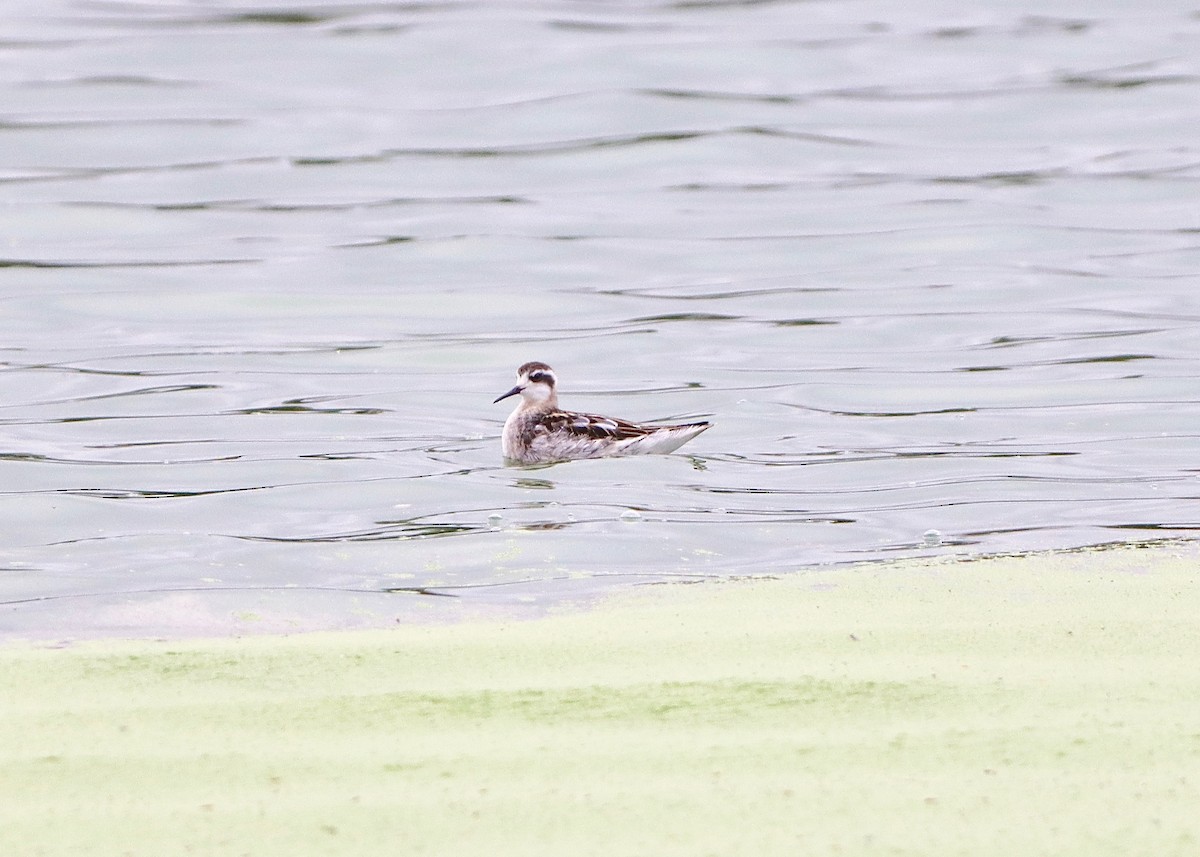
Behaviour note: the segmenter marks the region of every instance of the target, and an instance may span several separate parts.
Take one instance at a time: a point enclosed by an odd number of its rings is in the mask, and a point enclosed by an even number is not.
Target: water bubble
[[[922,538],[923,544],[928,547],[935,547],[941,545],[943,540],[942,534],[937,529],[929,529],[923,533]]]
[[[627,509],[620,514],[620,520],[632,522],[640,520],[642,516],[639,512],[633,509]]]
[[[501,527],[503,516],[497,512],[493,512],[488,515],[487,519],[489,528],[493,531],[498,531]]]

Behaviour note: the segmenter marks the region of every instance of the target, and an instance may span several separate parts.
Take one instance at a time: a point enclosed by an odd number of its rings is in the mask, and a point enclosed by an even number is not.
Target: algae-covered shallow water
[[[947,558],[829,569],[772,580],[650,587],[622,594],[598,608],[526,621],[412,625],[391,630],[161,642],[93,642],[57,649],[10,643],[0,655],[0,854],[58,855],[417,854],[739,855],[928,854],[1186,857],[1200,843],[1200,706],[1197,552],[1193,544],[963,561]]]
[[[9,3],[0,59],[0,638],[183,634],[369,626],[501,611],[530,613],[633,583],[712,575],[779,573],[861,559],[1056,548],[1196,532],[1200,292],[1196,289],[1200,24],[1191,5],[883,2],[673,3],[50,3]],[[674,457],[517,470],[501,466],[498,436],[513,368],[533,358],[557,367],[566,405],[638,420],[711,417],[717,426]]]

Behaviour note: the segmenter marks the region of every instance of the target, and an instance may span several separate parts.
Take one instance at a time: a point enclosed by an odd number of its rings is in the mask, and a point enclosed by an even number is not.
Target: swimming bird
[[[496,399],[494,404],[514,395],[521,395],[521,401],[505,422],[502,445],[505,458],[516,463],[531,464],[638,454],[671,452],[710,427],[709,421],[675,425],[644,425],[609,417],[566,411],[559,408],[557,398],[557,380],[553,369],[545,363],[533,361],[523,364],[517,371],[517,385]]]

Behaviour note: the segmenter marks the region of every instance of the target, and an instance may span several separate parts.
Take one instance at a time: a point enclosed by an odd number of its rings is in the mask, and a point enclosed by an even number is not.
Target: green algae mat
[[[376,632],[168,642],[102,642],[57,649],[15,644],[0,648],[0,854],[5,855],[666,855],[1195,855],[1200,851],[1200,563],[1194,546],[1160,546],[966,561],[913,562],[811,571],[782,579],[647,587],[591,610],[520,622],[477,622]]]

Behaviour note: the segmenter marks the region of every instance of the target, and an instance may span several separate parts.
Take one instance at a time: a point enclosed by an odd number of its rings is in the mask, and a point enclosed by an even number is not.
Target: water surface
[[[1200,18],[1188,4],[895,4],[891,3],[221,3],[30,3],[14,5],[0,43],[0,564],[0,635],[42,637],[332,627],[539,610],[619,586],[708,575],[793,573],[818,564],[921,554],[1006,552],[1193,534],[1197,528],[1200,349],[1200,148]],[[516,365],[535,358],[556,366],[565,406],[639,420],[711,418],[717,426],[673,456],[505,468],[497,441]]]

